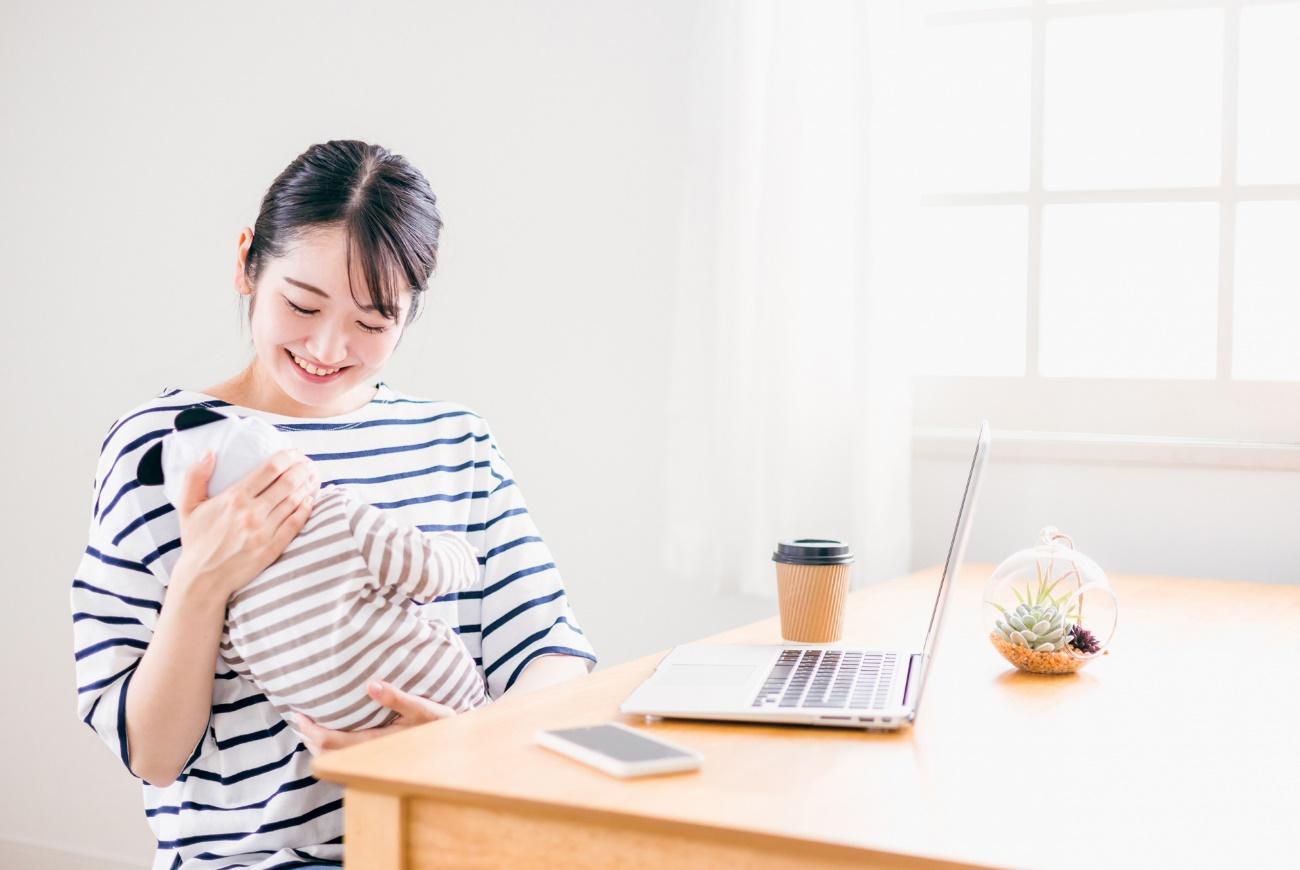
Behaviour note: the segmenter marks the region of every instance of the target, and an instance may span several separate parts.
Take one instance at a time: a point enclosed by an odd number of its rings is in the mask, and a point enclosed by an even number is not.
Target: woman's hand
[[[222,603],[274,562],[298,533],[310,515],[320,483],[312,463],[299,450],[289,449],[274,454],[263,465],[213,498],[206,498],[207,486],[215,464],[211,451],[187,470],[178,509],[183,551],[173,575],[205,593],[215,594]]]
[[[368,687],[368,695],[379,704],[399,714],[399,718],[389,725],[352,732],[331,730],[321,727],[304,714],[294,713],[295,725],[309,751],[314,755],[395,733],[408,728],[456,715],[454,709],[419,696],[406,693],[380,681],[372,681]]]

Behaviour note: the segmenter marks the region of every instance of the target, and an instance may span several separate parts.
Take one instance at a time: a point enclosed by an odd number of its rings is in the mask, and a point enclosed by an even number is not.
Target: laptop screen
[[[959,573],[967,542],[981,474],[986,460],[991,437],[987,421],[982,421],[972,462],[963,494],[956,525],[950,544],[923,648],[924,654],[923,668],[916,690],[916,700],[914,707],[918,705],[925,680],[925,674],[933,657],[941,625],[948,592]]]

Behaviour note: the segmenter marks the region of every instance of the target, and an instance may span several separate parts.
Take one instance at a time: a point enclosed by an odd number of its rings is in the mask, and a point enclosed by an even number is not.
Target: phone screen
[[[689,757],[688,754],[624,729],[608,725],[555,730],[549,733],[583,747],[624,762],[634,762],[673,758]]]

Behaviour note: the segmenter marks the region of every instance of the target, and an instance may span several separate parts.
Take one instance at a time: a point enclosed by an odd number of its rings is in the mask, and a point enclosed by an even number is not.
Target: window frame
[[[1262,446],[1270,449],[1265,467],[1300,468],[1300,447],[1290,450],[1300,436],[1300,381],[1232,378],[1236,209],[1241,202],[1300,201],[1300,184],[1237,184],[1237,124],[1240,17],[1243,7],[1277,4],[1278,0],[1107,0],[1057,4],[1031,0],[1020,6],[923,14],[922,28],[1029,19],[1031,26],[1029,183],[1026,190],[921,195],[920,207],[1019,205],[1027,208],[1025,372],[1020,377],[914,376],[914,424],[918,440],[932,446],[944,443],[944,433],[967,429],[987,417],[995,428],[1018,431],[1021,443],[1036,443],[1025,455],[1048,455],[1054,443],[1064,455],[1102,455],[1123,458],[1159,456],[1162,444],[1169,456],[1196,463],[1222,464],[1235,444],[1256,458]],[[1039,336],[1043,213],[1046,206],[1058,204],[1212,202],[1220,206],[1215,379],[1062,378],[1042,376],[1039,371]],[[1043,185],[1046,27],[1051,20],[1090,15],[1208,9],[1221,9],[1224,16],[1220,160],[1220,180],[1218,186],[1048,190]],[[1204,450],[1186,450],[1189,438],[1200,442]],[[1081,439],[1100,448],[1078,449]]]

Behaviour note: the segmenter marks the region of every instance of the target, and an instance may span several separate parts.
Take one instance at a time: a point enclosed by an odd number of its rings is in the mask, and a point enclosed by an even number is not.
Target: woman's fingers
[[[293,725],[312,755],[319,755],[322,750],[320,743],[321,732],[325,730],[316,725],[310,718],[300,713],[293,713]]]
[[[281,477],[273,489],[267,490],[276,500],[267,510],[262,523],[274,529],[279,527],[281,523],[303,503],[312,504],[319,489],[318,479],[314,473],[304,472],[291,478],[292,471]]]
[[[291,499],[286,499],[272,514],[267,521],[273,528],[273,544],[281,554],[307,522],[314,507],[314,496],[308,494],[295,504]]]
[[[306,746],[313,755],[318,755],[322,752],[341,748],[381,736],[381,732],[387,732],[391,727],[368,729],[354,732],[338,731],[321,727],[304,714],[296,712],[294,720]]]
[[[279,451],[271,456],[260,466],[249,474],[236,485],[245,496],[251,499],[259,495],[297,462],[305,460],[302,454],[294,448]]]
[[[418,696],[401,691],[382,681],[372,681],[368,687],[370,697],[385,707],[399,713],[399,719],[390,725],[350,732],[333,730],[322,727],[305,714],[298,712],[293,713],[295,727],[312,755],[353,745],[416,725],[457,715],[454,709]]]
[[[302,494],[312,490],[312,481],[316,479],[309,460],[302,459],[281,474],[272,485],[266,488],[256,501],[256,508],[263,524],[269,523],[271,514],[287,500],[290,510],[297,504]]]
[[[180,497],[181,501],[176,507],[180,517],[187,517],[197,505],[207,498],[207,486],[214,468],[214,453],[209,449],[199,460],[189,467],[185,473]]]
[[[381,681],[372,681],[368,687],[369,696],[383,706],[395,711],[401,716],[403,724],[410,725],[433,721],[455,715],[456,710],[421,697],[407,693]]]

